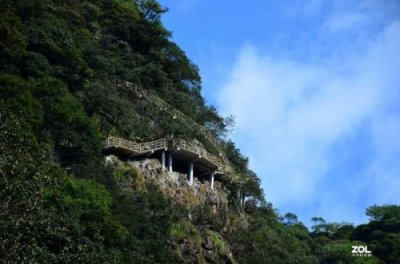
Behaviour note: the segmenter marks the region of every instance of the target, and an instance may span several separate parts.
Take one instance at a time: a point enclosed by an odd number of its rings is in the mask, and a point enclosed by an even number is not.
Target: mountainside
[[[163,27],[160,17],[166,10],[154,0],[47,0],[39,1],[17,0],[1,0],[0,7],[0,263],[400,263],[400,206],[372,206],[366,211],[372,222],[357,227],[346,223],[328,223],[317,217],[311,232],[291,212],[282,217],[266,200],[257,175],[248,168],[248,160],[226,136],[234,122],[231,117],[223,118],[214,107],[207,105],[201,94],[201,79],[197,68],[171,39],[171,33]],[[367,245],[373,256],[352,256],[352,245]],[[111,136],[129,142],[130,146],[114,145],[106,149],[105,140]],[[159,148],[149,143],[165,138],[166,145]]]

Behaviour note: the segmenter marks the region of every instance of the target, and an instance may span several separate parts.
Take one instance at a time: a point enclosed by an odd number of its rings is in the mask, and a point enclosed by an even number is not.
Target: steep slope
[[[2,245],[1,258],[8,262],[18,261],[35,262],[105,262],[174,262],[185,261],[185,256],[192,255],[191,262],[195,259],[204,263],[205,253],[182,253],[186,247],[172,246],[171,233],[183,240],[181,227],[188,232],[192,229],[205,238],[210,234],[207,244],[209,249],[212,237],[225,255],[208,254],[210,259],[232,261],[228,247],[219,234],[207,227],[199,229],[187,214],[207,225],[207,217],[216,218],[218,214],[210,213],[213,205],[220,204],[227,212],[229,203],[238,204],[236,192],[240,186],[228,183],[224,195],[220,197],[210,192],[206,193],[214,203],[209,206],[186,186],[165,187],[172,182],[155,184],[147,180],[142,190],[139,185],[127,191],[118,176],[119,170],[105,163],[102,150],[104,139],[109,135],[140,141],[147,141],[173,134],[179,138],[206,140],[201,134],[169,116],[157,107],[135,96],[131,92],[116,85],[118,80],[128,80],[156,94],[197,123],[210,129],[216,138],[223,138],[227,125],[214,109],[206,105],[200,93],[200,79],[196,66],[191,63],[180,48],[169,40],[170,33],[162,27],[159,17],[165,11],[154,1],[24,1],[3,1],[1,6],[0,41],[0,72],[2,131],[2,210],[3,220],[1,226]],[[246,172],[246,161],[230,141],[224,147],[237,169]],[[29,171],[11,170],[15,167],[36,168]],[[31,201],[24,199],[25,195],[36,197]],[[224,221],[220,220],[213,224],[222,227]],[[18,201],[10,211],[10,201]],[[175,197],[175,203],[165,197]]]
[[[170,34],[159,21],[165,10],[154,0],[46,0],[40,1],[2,0],[0,7],[0,263],[330,263],[334,261],[360,262],[346,248],[355,238],[364,241],[376,241],[376,228],[385,232],[386,243],[374,245],[381,258],[395,263],[398,235],[397,208],[375,212],[376,219],[368,225],[358,227],[320,223],[312,233],[291,214],[281,218],[271,204],[266,202],[257,175],[248,168],[248,161],[226,136],[231,120],[222,118],[214,107],[206,105],[201,93],[201,80],[197,68],[170,38]],[[213,188],[209,176],[214,168],[208,163],[199,164],[188,150],[161,149],[136,155],[113,152],[104,149],[105,138],[112,136],[140,143],[167,137],[194,143],[196,149],[205,149],[216,156],[221,149],[236,177],[221,174],[216,176]],[[170,109],[163,109],[118,84],[127,80],[163,100]],[[163,154],[174,155],[172,173],[163,168]],[[177,111],[196,124],[189,126],[173,116]],[[194,166],[193,184],[189,181],[191,162]],[[218,149],[210,144],[214,139],[219,141]],[[376,258],[370,257],[368,263],[380,263]],[[198,128],[207,128],[207,134]]]

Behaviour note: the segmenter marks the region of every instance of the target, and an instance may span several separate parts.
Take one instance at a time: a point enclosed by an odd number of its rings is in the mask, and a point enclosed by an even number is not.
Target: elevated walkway
[[[182,139],[169,139],[165,138],[150,142],[140,143],[135,142],[116,137],[110,136],[105,140],[104,150],[114,152],[131,157],[139,157],[151,153],[162,151],[163,153],[163,164],[165,164],[165,156],[164,152],[168,151],[170,155],[170,159],[172,159],[172,155],[177,155],[181,158],[189,162],[193,162],[217,174],[222,174],[227,175],[230,171],[230,167],[224,164],[224,162],[219,158],[205,150],[204,148],[193,143]]]
[[[119,87],[122,87],[132,92],[139,97],[147,99],[148,101],[157,106],[162,110],[168,113],[175,119],[177,119],[187,126],[192,128],[202,134],[205,138],[208,144],[207,148],[218,154],[221,159],[220,159],[225,166],[229,167],[229,161],[223,151],[221,151],[221,146],[219,141],[208,129],[194,121],[190,118],[178,110],[173,107],[155,94],[148,91],[142,89],[137,85],[131,82],[127,81],[117,80],[115,84]]]

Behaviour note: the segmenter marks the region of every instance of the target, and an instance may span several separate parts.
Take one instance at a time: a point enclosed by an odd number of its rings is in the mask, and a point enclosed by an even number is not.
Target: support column
[[[163,150],[161,154],[161,159],[162,169],[164,172],[165,168],[165,151]]]
[[[210,178],[211,190],[214,190],[214,183],[215,171],[212,171],[211,176],[210,174]]]
[[[193,184],[193,175],[194,171],[193,173],[194,167],[194,161],[191,161],[189,165],[189,185],[192,186]]]
[[[243,196],[242,191],[240,188],[238,192],[239,201],[241,208],[243,205]]]
[[[168,168],[169,172],[172,172],[173,171],[172,166],[172,160],[173,162],[172,158],[173,160],[172,154],[173,153],[169,152],[168,159]]]

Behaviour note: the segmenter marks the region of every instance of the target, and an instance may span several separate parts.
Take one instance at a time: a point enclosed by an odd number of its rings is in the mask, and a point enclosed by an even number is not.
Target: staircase
[[[208,129],[194,121],[190,118],[178,110],[173,107],[162,99],[153,93],[144,90],[140,88],[135,84],[129,81],[125,81],[117,80],[116,83],[118,87],[122,87],[134,93],[140,98],[144,98],[150,102],[161,108],[159,109],[168,113],[175,119],[177,119],[187,126],[201,133],[219,155],[221,157],[224,164],[229,167],[229,161],[223,151],[221,151],[222,148],[219,141]]]

